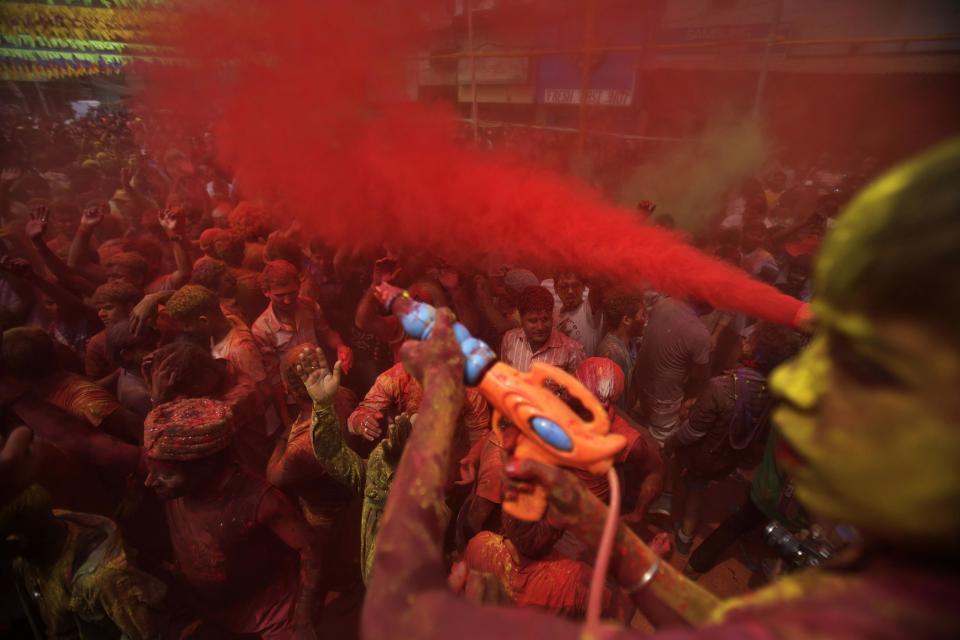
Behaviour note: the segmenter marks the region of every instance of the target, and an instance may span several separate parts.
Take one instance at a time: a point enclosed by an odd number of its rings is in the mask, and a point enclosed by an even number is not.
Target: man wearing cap
[[[233,439],[233,415],[226,403],[204,398],[179,400],[159,405],[148,415],[144,425],[144,454],[148,471],[146,482],[165,502],[169,532],[180,577],[205,623],[232,633],[257,634],[264,638],[314,637],[312,615],[317,612],[316,599],[319,576],[318,555],[312,543],[310,530],[299,511],[279,490],[243,470],[234,460],[230,449]]]

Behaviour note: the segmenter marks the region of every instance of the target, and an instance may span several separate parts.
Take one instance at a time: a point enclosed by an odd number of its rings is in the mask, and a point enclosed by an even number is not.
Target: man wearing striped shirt
[[[554,295],[544,286],[532,285],[523,289],[517,305],[521,323],[520,328],[512,329],[504,334],[499,355],[503,362],[521,371],[529,371],[534,362],[544,362],[558,367],[573,375],[576,368],[586,357],[583,346],[554,327],[553,313]],[[466,519],[467,539],[490,524],[490,519],[502,501],[504,448],[497,431],[488,430],[486,436],[475,444],[466,458],[461,461],[461,483],[474,483],[473,493],[468,500]]]
[[[554,327],[553,315],[554,299],[549,290],[541,286],[528,286],[522,291],[518,305],[522,327],[505,332],[501,345],[500,356],[502,361],[521,371],[528,371],[534,362],[544,362],[558,367],[572,374],[576,368],[586,357],[583,346]]]

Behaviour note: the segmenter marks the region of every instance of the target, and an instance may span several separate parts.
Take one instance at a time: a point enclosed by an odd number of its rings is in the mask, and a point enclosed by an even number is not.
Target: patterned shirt
[[[586,357],[583,346],[554,328],[547,342],[537,350],[533,350],[522,328],[509,330],[504,336],[501,344],[500,357],[502,361],[520,371],[529,371],[534,362],[543,362],[560,368],[571,374]]]

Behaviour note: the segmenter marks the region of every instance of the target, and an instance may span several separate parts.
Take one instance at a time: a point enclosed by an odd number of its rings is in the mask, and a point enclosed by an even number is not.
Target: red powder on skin
[[[568,265],[584,275],[630,285],[649,285],[673,295],[703,299],[719,308],[736,310],[780,324],[791,325],[802,303],[688,246],[672,232],[643,225],[634,212],[608,204],[596,191],[498,152],[481,152],[457,142],[454,115],[448,108],[403,100],[404,65],[416,51],[420,11],[442,5],[438,0],[368,0],[357,3],[307,2],[303,0],[252,0],[241,4],[210,2],[184,8],[180,23],[165,30],[163,41],[191,60],[189,67],[146,68],[145,104],[153,111],[166,108],[183,128],[212,121],[220,161],[234,171],[244,196],[279,201],[331,244],[388,243],[393,246],[429,250],[461,265],[475,264],[492,254],[503,261],[546,269]]]

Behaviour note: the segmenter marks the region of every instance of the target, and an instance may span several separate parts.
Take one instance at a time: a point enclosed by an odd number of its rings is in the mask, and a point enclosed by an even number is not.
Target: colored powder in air
[[[424,48],[424,16],[436,15],[440,1],[367,0],[353,3],[297,0],[251,0],[243,2],[206,2],[188,5],[156,40],[186,59],[186,65],[145,68],[144,104],[153,112],[165,109],[183,129],[212,122],[219,162],[233,171],[245,196],[276,200],[331,243],[382,243],[434,252],[457,264],[477,263],[491,257],[548,270],[569,265],[584,275],[630,285],[650,285],[672,295],[700,298],[720,308],[736,310],[781,324],[790,324],[802,303],[694,249],[669,231],[644,225],[635,212],[608,204],[597,192],[503,153],[481,152],[458,141],[454,113],[447,107],[408,101],[404,93],[411,59]]]

